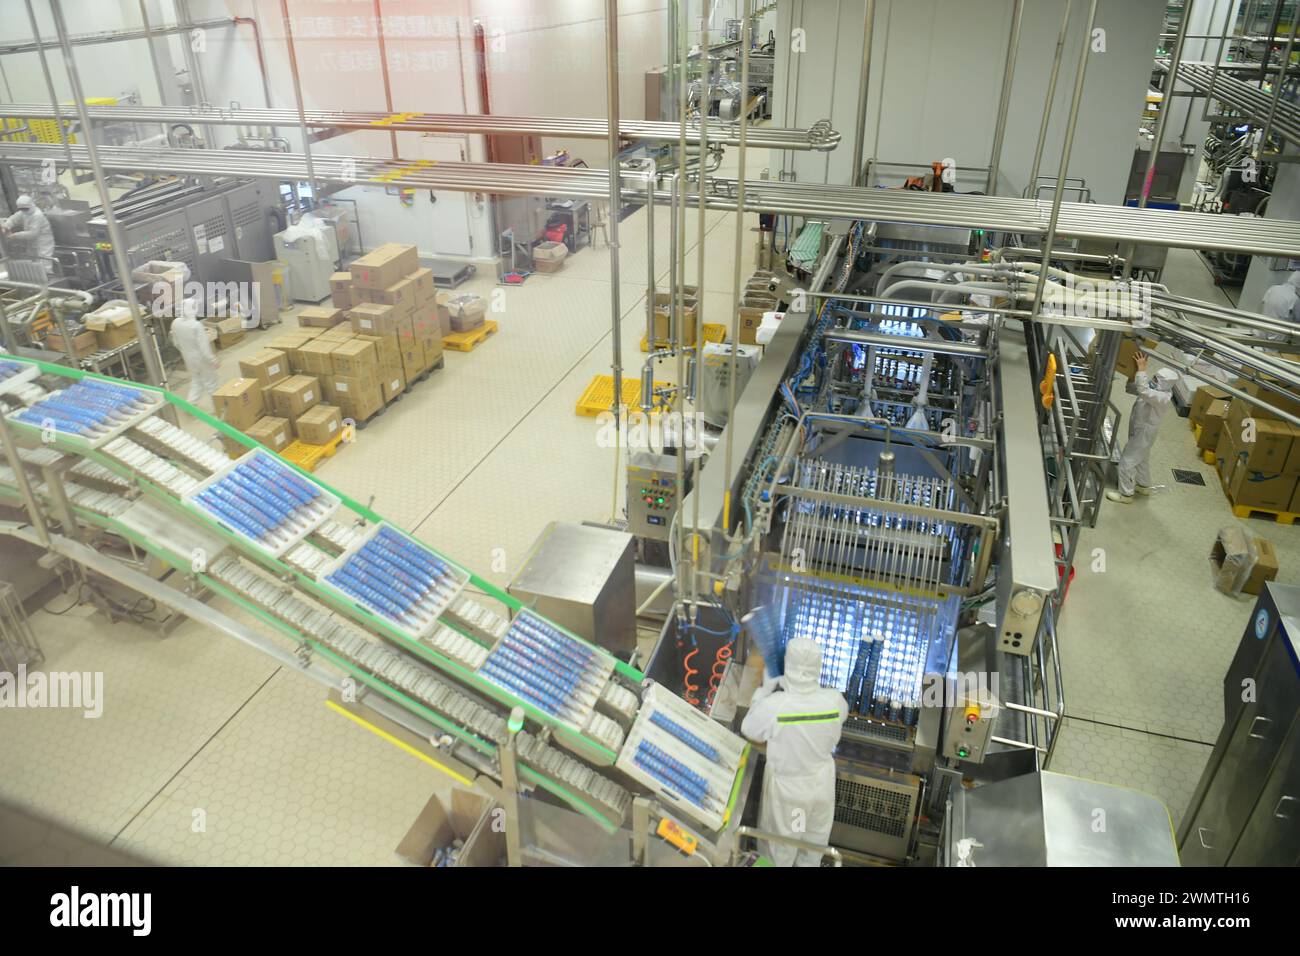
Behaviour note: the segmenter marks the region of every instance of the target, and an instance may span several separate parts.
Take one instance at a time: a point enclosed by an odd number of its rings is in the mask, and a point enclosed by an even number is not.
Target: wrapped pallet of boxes
[[[326,445],[339,435],[343,423],[340,407],[322,404],[317,404],[303,413],[294,420],[293,427],[298,440],[310,445]]]
[[[484,322],[487,309],[486,300],[481,296],[473,294],[464,294],[448,298],[447,305],[451,327],[454,332],[468,332],[480,327]]]
[[[556,242],[544,241],[536,245],[533,250],[534,270],[540,273],[554,273],[560,271],[563,267],[568,254],[567,246],[562,242]]]
[[[1215,589],[1233,596],[1244,593],[1259,595],[1267,581],[1275,580],[1279,570],[1276,551],[1268,540],[1253,535],[1241,525],[1234,524],[1221,530],[1211,549],[1210,561]]]
[[[85,328],[94,332],[98,349],[104,351],[119,348],[136,340],[135,324],[128,304],[123,300],[111,300],[84,317]]]

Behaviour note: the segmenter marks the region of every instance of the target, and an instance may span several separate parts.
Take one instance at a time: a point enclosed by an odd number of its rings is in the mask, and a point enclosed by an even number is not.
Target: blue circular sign
[[[1264,639],[1268,632],[1269,618],[1267,609],[1260,609],[1257,614],[1255,620],[1255,631],[1257,639]]]

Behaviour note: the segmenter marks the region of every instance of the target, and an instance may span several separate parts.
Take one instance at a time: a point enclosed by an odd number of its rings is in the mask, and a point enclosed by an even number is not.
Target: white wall
[[[881,0],[877,6],[864,154],[884,161],[922,163],[953,157],[960,168],[988,166],[1011,19],[1012,0]],[[773,121],[779,125],[806,126],[829,115],[845,140],[831,155],[787,155],[785,169],[801,181],[849,182],[864,17],[861,0],[792,0],[779,11],[777,84]],[[1102,0],[1096,24],[1106,31],[1106,53],[1092,54],[1069,174],[1087,179],[1097,202],[1117,203],[1122,199],[1164,7],[1162,0]],[[998,193],[1019,195],[1027,185],[1063,4],[1057,0],[1026,0]],[[1075,3],[1041,173],[1056,175],[1088,3]],[[806,30],[806,53],[787,53],[792,28]],[[963,177],[958,188],[983,188],[980,183]]]
[[[1259,312],[1263,293],[1271,286],[1284,281],[1288,278],[1287,261],[1276,261],[1271,257],[1253,256],[1251,263],[1239,300],[1240,307],[1246,311]],[[1266,212],[1267,218],[1274,219],[1300,220],[1300,164],[1292,161],[1279,164],[1273,190]],[[1285,152],[1296,158],[1300,153],[1294,146],[1288,146]]]

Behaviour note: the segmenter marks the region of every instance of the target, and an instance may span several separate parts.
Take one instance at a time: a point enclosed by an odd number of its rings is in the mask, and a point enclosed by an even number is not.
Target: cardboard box
[[[292,420],[298,418],[301,414],[320,402],[321,398],[321,391],[317,378],[310,375],[294,375],[278,383],[267,390],[266,395],[272,414]]]
[[[1238,524],[1223,527],[1211,548],[1210,561],[1215,588],[1224,593],[1232,595],[1238,594],[1250,576],[1257,552],[1250,533]]]
[[[334,374],[333,359],[333,353],[337,347],[343,343],[332,340],[322,341],[318,339],[304,344],[297,350],[298,362],[299,366],[296,371],[306,375],[313,375],[319,377]]]
[[[123,300],[112,300],[85,317],[84,322],[85,328],[95,334],[97,345],[100,350],[115,349],[135,341],[136,337],[135,325],[129,307]]]
[[[432,368],[439,364],[442,360],[444,351],[441,336],[419,340],[424,353],[424,363],[426,368]]]
[[[1289,509],[1298,483],[1297,475],[1269,474],[1253,470],[1249,465],[1239,459],[1235,468],[1227,481],[1227,495],[1234,506],[1285,512]]]
[[[374,382],[379,380],[380,363],[378,351],[370,337],[358,337],[339,343],[331,352],[331,371],[334,376],[358,379],[363,379]]]
[[[441,334],[445,337],[450,334],[452,330],[448,303],[452,297],[451,293],[445,290],[438,290],[434,296],[435,308]]]
[[[1256,536],[1254,542],[1256,553],[1256,561],[1242,589],[1243,593],[1255,595],[1261,594],[1265,583],[1276,579],[1280,568],[1277,553],[1272,543],[1266,539]]]
[[[350,309],[348,314],[354,334],[383,336],[395,331],[400,314],[393,306],[385,304],[363,303]]]
[[[350,272],[337,272],[332,274],[330,278],[331,302],[334,307],[344,310],[349,309],[353,303],[352,294],[352,276]]]
[[[1151,351],[1159,344],[1153,339],[1140,340],[1126,336],[1121,340],[1115,367],[1115,372],[1130,380],[1135,377],[1137,370],[1135,358],[1139,351]]]
[[[773,310],[759,307],[743,306],[739,308],[739,340],[741,344],[757,345],[757,333],[762,323],[763,316]]]
[[[354,289],[384,290],[419,269],[416,246],[391,243],[385,243],[352,262],[350,268]]]
[[[673,306],[673,293],[656,293],[653,327],[656,344],[669,341],[671,337],[671,310]],[[693,286],[684,286],[683,291],[683,319],[682,340],[684,345],[693,345],[697,320],[697,302],[698,288]]]
[[[73,354],[79,358],[83,358],[93,353],[99,348],[97,334],[92,330],[85,330],[70,337],[70,341],[66,344],[61,333],[57,331],[49,332],[45,339],[45,346],[48,350],[67,353],[69,344]]]
[[[249,436],[273,451],[279,452],[289,445],[293,438],[293,432],[291,424],[286,418],[274,416],[264,416],[244,431]]]
[[[1231,396],[1227,392],[1209,385],[1203,385],[1196,390],[1193,396],[1188,417],[1191,424],[1198,425],[1202,424],[1207,409],[1211,403],[1217,401],[1230,402]]]
[[[244,445],[240,442],[224,434],[219,434],[218,436],[224,452],[229,458],[234,459],[238,458],[249,451],[248,447]]]
[[[1198,449],[1212,451],[1217,448],[1220,436],[1227,419],[1230,403],[1227,399],[1213,399],[1202,412],[1201,429],[1198,445]]]
[[[209,320],[204,323],[207,327],[216,332],[217,344],[220,348],[228,348],[241,342],[246,337],[242,319],[236,317],[223,319]]]
[[[409,864],[422,867],[430,867],[437,852],[459,843],[462,847],[453,866],[478,868],[503,866],[506,857],[505,834],[491,825],[495,804],[478,793],[453,787],[449,810],[437,796],[432,796],[395,850],[396,855]]]
[[[1299,508],[1300,510],[1300,483],[1298,483],[1296,491],[1293,494],[1292,500],[1287,510],[1288,512],[1293,514],[1300,513]]]
[[[432,300],[437,291],[432,271],[428,268],[419,268],[410,274],[410,278],[414,281],[418,301],[422,298],[428,301]]]
[[[481,296],[470,294],[451,296],[445,303],[449,314],[451,329],[457,332],[471,331],[484,323],[487,307],[486,300]]]
[[[299,327],[306,328],[326,329],[331,328],[347,320],[343,308],[332,305],[328,307],[320,306],[305,306],[298,309],[297,318]]]
[[[1257,417],[1253,407],[1240,399],[1232,399],[1224,428],[1231,433],[1233,443],[1240,452],[1246,452],[1246,464],[1253,470],[1270,474],[1279,474],[1283,472],[1291,452],[1296,430],[1288,423],[1278,420]],[[1254,442],[1246,441],[1247,421],[1253,421]]]
[[[315,341],[331,341],[336,343],[348,340],[356,334],[352,329],[350,322],[346,321],[339,325],[323,331],[318,335]]]
[[[266,347],[283,352],[287,361],[290,374],[297,374],[303,371],[302,360],[299,354],[301,348],[306,344],[317,339],[320,330],[312,328],[297,328],[280,334],[268,340]]]
[[[378,381],[335,376],[331,380],[331,388],[334,398],[334,403],[340,410],[342,417],[357,422],[365,422],[385,405],[384,391]]]
[[[1251,382],[1244,385],[1242,390],[1251,395],[1257,397],[1275,407],[1292,415],[1300,417],[1300,396],[1294,395],[1283,395],[1266,388],[1257,382]],[[1265,409],[1253,408],[1252,414],[1258,419],[1277,420],[1277,416]]]
[[[221,420],[241,431],[245,431],[264,414],[265,408],[262,382],[256,378],[243,377],[233,379],[223,384],[213,392],[213,400],[216,413]]]
[[[390,305],[399,311],[409,311],[415,307],[417,294],[415,280],[410,277],[404,277],[386,288],[381,290],[368,290],[367,300],[372,303]]]
[[[283,352],[269,348],[262,348],[239,361],[240,372],[243,377],[256,379],[263,387],[273,386],[289,376],[290,370],[287,357]]]
[[[381,386],[385,403],[388,404],[401,395],[405,388],[405,381],[400,371],[388,370],[381,382]]]
[[[337,437],[342,425],[342,416],[339,407],[321,404],[317,404],[295,419],[293,425],[298,440],[311,445],[325,445]]]
[[[568,254],[567,246],[562,242],[544,242],[539,243],[533,248],[534,270],[540,273],[555,273],[562,269]]]

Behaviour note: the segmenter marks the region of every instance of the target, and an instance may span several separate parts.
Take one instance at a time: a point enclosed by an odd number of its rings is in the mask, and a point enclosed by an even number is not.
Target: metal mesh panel
[[[840,777],[836,783],[836,798],[835,821],[864,830],[904,840],[910,832],[913,801],[912,793]]]
[[[261,222],[262,216],[262,207],[258,202],[254,201],[232,210],[232,218],[235,226],[240,228],[250,225],[255,225]]]

